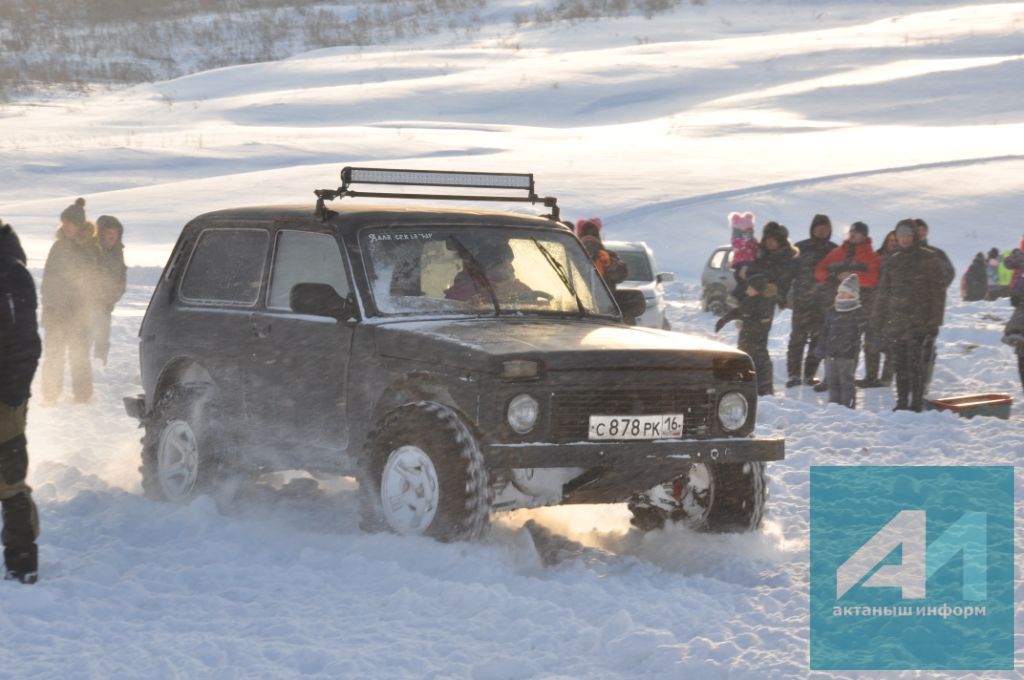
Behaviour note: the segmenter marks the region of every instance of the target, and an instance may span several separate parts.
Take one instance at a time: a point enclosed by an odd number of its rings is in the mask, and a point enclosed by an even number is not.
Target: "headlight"
[[[520,394],[512,399],[508,406],[507,417],[508,422],[514,431],[520,434],[524,434],[532,430],[537,420],[539,412],[539,407],[537,401],[527,394]]]
[[[719,400],[718,409],[718,419],[724,429],[730,431],[736,431],[743,427],[746,421],[748,412],[748,404],[746,399],[741,393],[733,391],[726,394]]]

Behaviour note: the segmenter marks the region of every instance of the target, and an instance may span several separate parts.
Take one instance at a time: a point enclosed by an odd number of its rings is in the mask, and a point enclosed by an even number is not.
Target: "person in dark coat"
[[[774,394],[773,381],[773,369],[767,346],[777,300],[777,288],[762,274],[752,274],[747,277],[745,294],[738,307],[725,314],[716,322],[715,331],[720,331],[728,321],[737,320],[741,323],[738,338],[738,348],[750,355],[755,367],[759,396],[769,396]]]
[[[856,397],[854,377],[861,346],[861,337],[867,331],[868,319],[867,313],[861,303],[858,274],[850,274],[839,283],[834,304],[826,313],[821,332],[821,340],[817,349],[819,357],[826,360],[830,401],[855,409]]]
[[[1015,295],[1010,298],[1014,311],[1004,330],[1002,341],[1014,348],[1017,358],[1018,371],[1023,389],[1024,389],[1024,298]]]
[[[96,237],[95,225],[85,219],[84,199],[80,199],[63,211],[56,239],[47,256],[41,287],[42,323],[44,331],[44,350],[42,370],[42,387],[44,404],[55,404],[62,391],[66,356],[70,364],[74,399],[78,403],[88,402],[92,394],[92,371],[90,360],[95,304],[95,291],[98,285],[99,252]]]
[[[895,231],[891,230],[886,235],[880,248],[876,251],[880,258],[880,279],[885,270],[889,257],[899,249]],[[893,364],[890,353],[882,346],[879,337],[879,343],[884,357],[881,373],[879,379],[881,386],[887,387],[891,386],[893,377]],[[869,323],[871,317],[869,311]]]
[[[945,251],[932,245],[928,240],[929,226],[926,221],[920,218],[915,218],[914,222],[918,240],[921,245],[933,251],[938,258],[943,275],[942,298],[942,308],[944,312],[947,290],[956,278],[954,266]],[[933,374],[936,357],[936,342],[939,329],[937,326],[934,334],[926,340],[925,349],[925,362],[924,391],[927,392]],[[938,325],[942,326],[942,319]]]
[[[105,365],[109,354],[109,341],[112,311],[125,292],[126,286],[126,267],[124,258],[123,225],[116,217],[104,215],[97,219],[99,254],[99,278],[96,292],[94,338],[93,356],[98,359]]]
[[[776,302],[781,309],[786,307],[791,284],[796,274],[798,251],[788,240],[789,232],[785,226],[773,221],[764,224],[756,258],[747,268],[747,277],[759,274],[764,276],[769,283],[774,285],[776,292]]]
[[[977,301],[984,300],[987,294],[988,284],[987,265],[985,257],[982,252],[978,252],[972,262],[968,267],[961,279],[961,297],[963,301]]]
[[[837,246],[831,241],[832,227],[829,216],[817,213],[812,220],[810,227],[810,237],[795,244],[798,253],[791,290],[792,296],[792,328],[787,351],[787,388],[802,384],[813,385],[819,382],[815,377],[820,362],[816,350],[825,313],[829,305],[824,289],[815,276],[815,270],[819,262]]]
[[[27,260],[13,227],[0,222],[0,504],[3,530],[0,534],[4,554],[5,578],[28,584],[36,582],[38,569],[38,514],[31,497],[31,489],[26,483],[28,463],[27,442],[25,435],[26,417],[32,379],[36,369],[41,350],[36,317],[37,300],[34,280],[25,266]]]
[[[992,247],[988,253],[986,262],[987,288],[986,300],[991,301],[998,299],[1001,295],[998,273],[1003,256],[996,247]]]
[[[872,317],[884,345],[892,352],[897,390],[896,410],[922,411],[923,406],[927,355],[926,344],[929,338],[934,338],[943,319],[945,273],[938,256],[930,249],[919,243],[913,219],[904,219],[897,224],[896,233],[900,249],[888,261],[879,285]]]

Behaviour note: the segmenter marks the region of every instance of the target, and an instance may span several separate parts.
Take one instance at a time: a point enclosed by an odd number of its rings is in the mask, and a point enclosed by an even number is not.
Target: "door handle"
[[[265,338],[269,336],[271,331],[271,323],[253,319],[250,325],[252,333],[256,338]]]

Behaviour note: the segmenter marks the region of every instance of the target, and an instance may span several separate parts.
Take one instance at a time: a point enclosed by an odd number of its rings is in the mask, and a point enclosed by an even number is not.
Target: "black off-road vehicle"
[[[478,536],[494,510],[556,504],[630,502],[635,525],[647,530],[677,519],[706,530],[741,531],[759,526],[766,498],[765,461],[783,458],[783,440],[754,440],[756,394],[752,362],[746,354],[720,344],[677,333],[631,326],[626,319],[642,314],[646,304],[640,291],[609,292],[578,240],[559,220],[556,199],[535,195],[532,175],[344,168],[340,189],[317,191],[317,206],[241,208],[200,215],[185,226],[156,287],[139,335],[143,395],[125,400],[127,411],[145,426],[141,470],[145,492],[156,498],[184,502],[233,473],[299,470],[355,476],[359,481],[364,526],[451,540]],[[348,199],[329,209],[325,201],[368,196],[542,203],[551,214],[538,216],[476,210],[366,205]],[[353,191],[355,183],[473,187],[466,195]],[[525,191],[526,196],[498,194],[496,190]]]

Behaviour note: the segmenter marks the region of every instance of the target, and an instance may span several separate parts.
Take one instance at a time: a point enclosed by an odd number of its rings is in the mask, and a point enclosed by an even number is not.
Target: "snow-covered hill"
[[[614,237],[647,240],[680,281],[672,287],[670,316],[675,328],[712,336],[713,318],[699,311],[697,277],[711,247],[729,239],[724,214],[738,208],[781,221],[802,238],[814,212],[829,212],[837,226],[864,219],[878,238],[903,216],[922,216],[961,272],[977,250],[1016,245],[1022,231],[1019,177],[1024,173],[1023,4],[711,1],[651,21],[638,17],[563,25],[485,27],[470,41],[439,36],[400,47],[325,50],[278,62],[220,69],[126,91],[0,107],[0,216],[20,230],[35,270],[42,266],[60,210],[81,194],[90,215],[115,214],[126,224],[129,264],[161,267],[184,221],[201,211],[238,204],[308,201],[314,188],[335,186],[343,164],[536,173],[539,191],[558,196],[566,216],[601,215]],[[759,433],[786,436],[788,458],[770,467],[770,513],[764,531],[749,536],[704,536],[679,528],[638,536],[620,506],[554,509],[499,516],[484,543],[450,545],[358,532],[352,482],[274,479],[223,498],[202,498],[186,507],[156,504],[141,497],[137,469],[140,432],[121,409],[120,397],[139,392],[136,333],[152,287],[153,269],[139,269],[115,317],[111,362],[97,373],[97,394],[88,406],[32,407],[29,418],[31,478],[42,513],[41,582],[31,589],[0,581],[0,674],[15,677],[638,677],[803,677],[808,675],[808,471],[811,464],[1016,465],[1024,452],[1024,418],[1017,403],[1011,420],[893,412],[887,390],[866,390],[856,412],[829,405],[807,388],[784,390],[760,403]],[[1007,302],[961,303],[952,288],[932,392],[1003,391],[1021,397],[1011,351],[999,343]],[[773,327],[770,348],[780,377],[790,322],[784,311]],[[1024,519],[1024,477],[1017,475],[1015,518]]]

